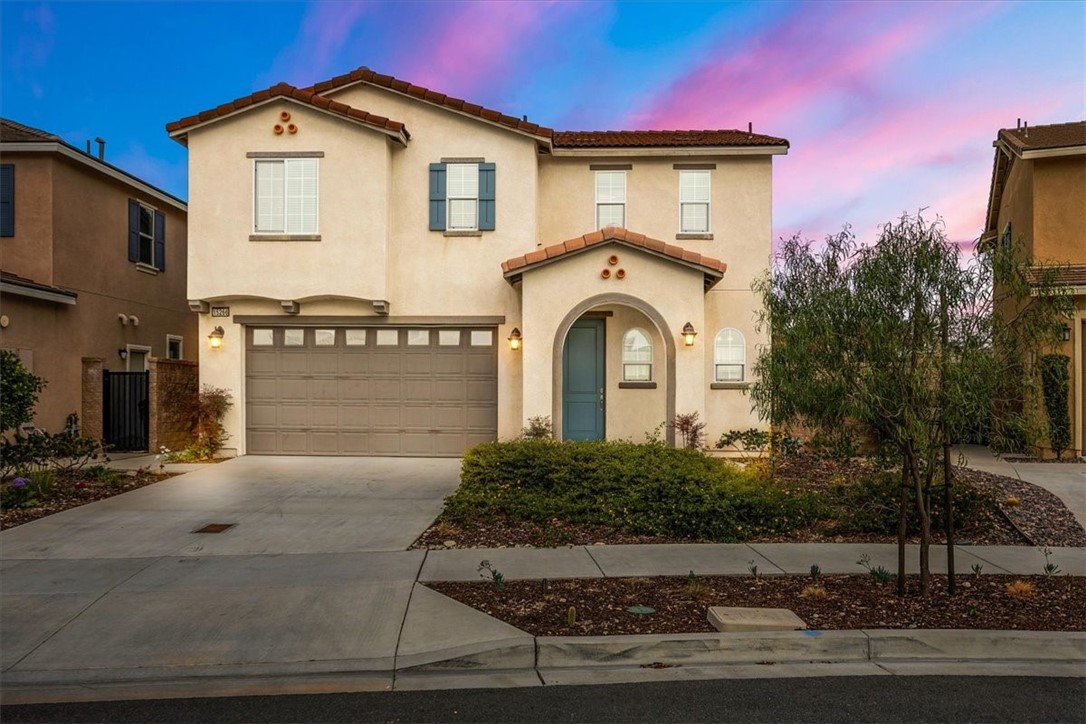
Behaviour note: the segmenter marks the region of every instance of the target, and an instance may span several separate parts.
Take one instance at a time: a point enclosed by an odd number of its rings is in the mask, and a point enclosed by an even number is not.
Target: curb
[[[1086,632],[931,630],[895,630],[795,631],[744,633],[639,635],[580,637],[535,637],[535,664],[534,669],[610,667],[641,667],[655,664],[676,665],[717,665],[767,663],[815,663],[932,661],[945,662],[1065,662],[1086,664]],[[399,670],[408,671],[509,669],[508,660],[486,647],[464,656],[454,656]],[[518,658],[523,660],[526,646],[520,646]]]

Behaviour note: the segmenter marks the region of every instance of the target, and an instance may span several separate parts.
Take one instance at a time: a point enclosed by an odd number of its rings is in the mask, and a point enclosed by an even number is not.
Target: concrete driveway
[[[455,459],[309,457],[246,457],[217,464],[115,497],[77,508],[3,532],[3,559],[127,558],[172,555],[187,556],[404,551],[441,511],[443,498],[456,488],[460,461]],[[196,534],[192,532],[214,522],[234,526],[220,534]]]
[[[0,668],[5,686],[54,682],[162,678],[180,670],[206,676],[273,667],[278,673],[348,667],[357,671],[388,671],[393,668],[399,635],[425,552],[405,550],[439,513],[443,498],[457,487],[459,463],[456,459],[241,457],[0,533]],[[233,525],[216,535],[192,532],[212,522]]]

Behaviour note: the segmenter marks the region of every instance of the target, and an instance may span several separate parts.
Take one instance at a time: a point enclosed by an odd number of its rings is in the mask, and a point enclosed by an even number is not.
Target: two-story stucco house
[[[455,456],[477,442],[517,436],[530,417],[550,416],[557,439],[638,439],[679,413],[699,412],[711,438],[726,430],[760,425],[744,393],[762,334],[756,331],[752,280],[769,266],[771,237],[771,157],[788,152],[787,140],[745,131],[560,132],[362,68],[302,90],[282,84],[167,125],[170,135],[190,150],[189,293],[191,307],[201,312],[201,381],[230,390],[238,402],[225,422],[239,453]]]
[[[18,354],[25,366],[47,382],[36,407],[34,425],[55,434],[65,428],[73,412],[81,418],[83,434],[120,445],[120,427],[142,427],[137,450],[158,440],[147,438],[147,412],[134,397],[103,404],[103,372],[146,372],[161,360],[195,360],[197,323],[186,302],[187,210],[185,202],[106,161],[102,145],[97,156],[71,145],[55,134],[0,118],[0,347]],[[122,407],[133,407],[131,420],[121,419]]]
[[[1086,264],[1086,120],[1066,123],[1033,126],[1019,122],[1016,128],[999,130],[994,144],[995,152],[983,243],[1008,245],[1040,265],[1051,264],[1060,265],[1058,283],[1066,287],[1074,300],[1073,319],[1063,328],[1063,346],[1056,351],[1068,357],[1070,378],[1068,402],[1071,425],[1071,449],[1086,455]]]

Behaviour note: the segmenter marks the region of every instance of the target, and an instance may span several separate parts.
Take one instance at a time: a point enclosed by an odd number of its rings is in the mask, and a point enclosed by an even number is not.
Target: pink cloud
[[[555,20],[565,6],[557,2],[493,2],[477,1],[453,6],[456,10],[440,18],[430,18],[430,23],[414,42],[415,47],[426,48],[425,53],[414,53],[401,67],[402,78],[418,85],[467,97],[483,94],[515,71],[514,61],[524,52],[527,39],[539,32],[543,23]]]
[[[257,85],[266,86],[283,80],[302,86],[322,80],[349,69],[335,66],[337,55],[351,39],[356,27],[374,7],[372,3],[362,0],[344,0],[335,2],[318,2],[311,5],[303,19],[297,39],[291,46],[278,55],[268,73],[261,77]]]

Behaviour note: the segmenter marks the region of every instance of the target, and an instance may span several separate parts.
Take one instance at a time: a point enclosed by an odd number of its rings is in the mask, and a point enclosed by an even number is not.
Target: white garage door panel
[[[471,328],[457,329],[460,345],[438,345],[438,331],[385,330],[384,340],[398,340],[397,345],[377,345],[377,329],[365,330],[365,345],[346,345],[345,329],[335,330],[335,346],[316,346],[313,328],[305,328],[302,346],[284,347],[284,329],[273,330],[273,346],[252,347],[252,331],[248,330],[246,403],[248,452],[254,454],[456,456],[472,445],[497,438],[497,351],[495,346],[471,346]],[[408,345],[409,338],[426,344]]]

